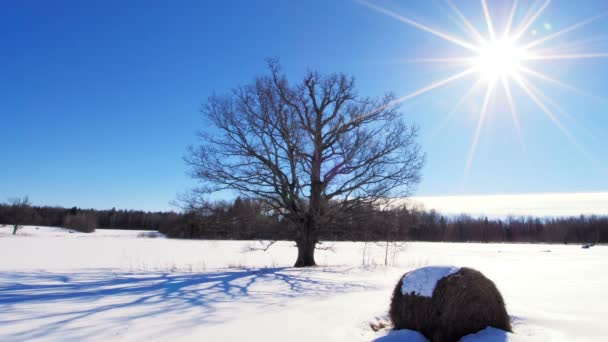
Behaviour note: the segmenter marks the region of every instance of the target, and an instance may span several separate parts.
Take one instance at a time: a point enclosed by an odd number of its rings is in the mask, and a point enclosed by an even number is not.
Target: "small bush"
[[[150,232],[142,232],[137,235],[138,238],[158,238],[159,236],[160,235],[156,232],[152,232],[152,231]]]
[[[94,232],[96,228],[96,219],[94,215],[90,215],[86,213],[81,212],[74,215],[69,214],[64,217],[62,226],[66,228],[72,229],[80,232],[89,233]]]

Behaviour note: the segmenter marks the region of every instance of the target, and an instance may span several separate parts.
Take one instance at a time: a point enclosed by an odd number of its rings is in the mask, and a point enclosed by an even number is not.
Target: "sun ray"
[[[505,92],[505,96],[507,100],[513,121],[517,132],[518,138],[523,150],[525,151],[525,145],[519,117],[511,91],[509,82],[506,78],[502,78],[501,80]]]
[[[445,117],[433,130],[431,134],[433,137],[437,135],[453,117],[457,112],[460,107],[468,100],[479,87],[483,81],[479,78],[467,91],[460,99]]]
[[[556,109],[561,113],[571,119],[574,123],[579,125],[585,131],[590,132],[585,126],[581,124],[571,115],[565,111],[554,101],[533,85],[530,81],[523,78],[515,78],[515,79],[533,101],[549,118],[563,134],[567,137],[571,144],[579,150],[586,158],[595,163],[599,160],[582,145],[577,141],[575,136],[570,131],[557,117],[549,107],[539,97],[543,97],[545,102]],[[591,137],[595,139],[595,138],[591,133]]]
[[[494,29],[492,20],[487,3],[487,0],[481,0],[481,2],[483,9],[484,14],[486,23],[490,37],[491,42],[496,40],[496,35]]]
[[[476,39],[478,44],[482,44],[486,42],[485,38],[480,33],[463,14],[458,8],[455,4],[453,4],[452,0],[447,0],[447,2],[449,6],[466,27],[469,33],[470,34]]]
[[[418,96],[432,90],[472,74],[476,70],[472,67],[461,72],[449,77],[436,81],[429,85],[419,89],[409,94],[396,99],[393,103],[398,103],[403,102],[410,99]]]
[[[553,108],[553,112],[557,111],[556,112],[571,120],[576,120],[573,116],[567,112],[555,101],[543,92],[537,87],[528,79],[526,79],[527,85],[539,98],[539,99],[544,102],[549,109]]]
[[[546,103],[546,107],[548,108],[551,106],[558,112],[564,116],[570,119],[573,123],[578,125],[586,134],[585,136],[589,137],[597,141],[597,137],[582,123],[578,120],[572,115],[567,112],[553,100],[536,87],[529,81],[527,81],[527,85],[531,90],[534,93],[538,96],[540,101]],[[596,157],[590,152],[581,144],[577,141],[574,135],[570,133],[571,137],[569,139],[572,144],[587,158],[591,161],[597,163],[598,161]]]
[[[570,85],[548,76],[540,72],[521,66],[520,67],[520,71],[537,78],[565,89],[573,92],[580,95],[591,98],[598,101],[605,102],[606,100],[600,97],[598,97],[592,94],[587,93],[575,87]]]
[[[555,101],[545,94],[539,89],[532,84],[532,83],[528,81],[528,86],[546,103],[548,107],[552,107],[558,113],[572,121],[574,125],[575,124],[582,130],[585,132],[585,136],[591,138],[596,141],[598,141],[597,136],[584,124],[573,115],[569,113],[563,108]],[[578,148],[582,150],[586,153],[588,152],[581,147]]]
[[[606,12],[590,18],[570,26],[559,31],[544,37],[531,42],[524,46],[524,49],[529,49],[536,46],[556,38],[570,32],[574,31],[599,19],[606,16],[608,14]]]
[[[589,37],[584,39],[580,39],[568,41],[561,41],[553,46],[548,47],[544,48],[537,48],[530,51],[529,55],[532,56],[553,55],[558,54],[565,54],[578,53],[581,51],[590,51],[595,49],[599,46],[604,46],[608,41],[608,35],[604,35],[602,36],[597,36]]]
[[[475,61],[475,57],[446,57],[442,58],[425,58],[407,59],[406,62],[417,63],[444,63],[465,64],[469,64]]]
[[[578,89],[574,87],[564,83],[560,81],[550,77],[540,72],[521,66],[520,67],[520,71],[522,71],[527,74],[531,75],[548,82],[566,89],[579,93],[581,93],[582,92]]]
[[[378,12],[415,27],[426,32],[430,33],[447,41],[461,46],[472,51],[477,51],[479,48],[472,44],[447,33],[440,31],[396,13],[379,6],[373,4],[365,0],[355,0],[359,3],[368,7]]]
[[[465,167],[465,177],[468,176],[477,147],[484,122],[487,115],[489,103],[495,86],[495,82],[492,82],[488,85],[480,113],[475,133],[469,151]]]
[[[536,87],[530,79],[525,79],[525,81],[527,85],[549,108],[553,107],[555,111],[562,114],[570,119],[574,119],[571,115],[566,112],[558,103],[546,94],[543,92],[537,87]]]
[[[545,10],[551,2],[551,0],[546,0],[538,10],[529,18],[524,18],[524,22],[521,25],[516,31],[516,32],[512,37],[513,40],[518,40]]]
[[[556,127],[562,131],[562,132],[574,145],[579,146],[579,143],[571,133],[546,105],[543,101],[538,98],[536,91],[531,88],[527,83],[525,79],[521,77],[513,77],[517,83],[527,94],[532,100],[542,111],[553,123]]]
[[[577,118],[566,111],[557,103],[552,99],[535,86],[528,80],[528,85],[539,97],[542,100],[547,104],[547,107],[553,107],[553,109],[565,117],[569,119],[581,129],[585,132],[585,136],[593,139],[597,141],[598,140],[596,135],[590,131],[588,127],[581,122]],[[577,148],[587,154],[591,159],[595,159],[592,155],[579,144],[577,144]]]
[[[553,122],[579,151],[592,162],[598,162],[597,158],[579,143],[573,134],[561,122],[545,104],[538,98],[539,96],[544,97],[546,102],[557,108],[557,110],[573,119],[574,119],[571,115],[567,114],[564,110],[529,82],[524,79],[519,79],[518,82],[522,88],[527,89],[526,91],[530,97],[539,107]],[[583,129],[588,130],[584,126]]]
[[[514,0],[509,14],[503,35],[503,39],[506,39],[509,35],[512,28],[512,26],[516,11],[518,7],[518,0]]]
[[[577,54],[533,54],[529,56],[523,58],[530,61],[535,60],[568,60],[585,59],[604,58],[608,58],[608,53],[581,53]]]

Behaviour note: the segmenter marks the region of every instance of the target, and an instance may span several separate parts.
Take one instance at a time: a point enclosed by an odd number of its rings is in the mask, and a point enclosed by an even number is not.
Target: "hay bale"
[[[477,332],[489,326],[511,332],[510,320],[505,307],[503,298],[493,282],[487,278],[479,271],[469,268],[425,267],[405,274],[399,281],[394,289],[389,314],[395,329],[407,329],[419,331],[432,342],[456,342],[463,336]]]

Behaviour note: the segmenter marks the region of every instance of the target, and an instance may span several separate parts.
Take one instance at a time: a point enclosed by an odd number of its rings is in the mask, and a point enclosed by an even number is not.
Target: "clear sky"
[[[194,185],[182,160],[188,145],[196,143],[195,131],[205,129],[198,109],[211,92],[224,92],[265,72],[264,58],[278,56],[289,78],[297,81],[309,67],[324,72],[345,72],[356,77],[360,94],[378,96],[390,91],[401,97],[463,70],[450,63],[422,62],[415,59],[470,55],[470,51],[363,4],[351,0],[285,1],[100,1],[0,1],[0,199],[28,195],[35,204],[107,208],[168,209],[176,196]],[[546,97],[541,98],[562,129],[517,85],[512,85],[522,136],[520,140],[507,100],[499,90],[490,100],[474,153],[470,153],[482,107],[486,86],[471,94],[448,120],[444,119],[480,75],[472,75],[403,102],[402,110],[407,119],[420,126],[420,142],[428,157],[417,196],[549,193],[583,193],[608,191],[608,58],[535,60],[526,66],[577,88],[578,92],[539,78],[529,78]],[[608,10],[608,1],[554,0],[523,34],[524,41],[546,37]],[[372,3],[399,15],[463,38],[468,38],[447,2],[439,1],[377,1]],[[555,54],[608,54],[608,17],[602,17],[542,45]],[[488,34],[480,1],[453,1],[483,35]],[[509,13],[509,2],[488,0],[489,11],[496,17],[496,31]],[[522,20],[533,1],[523,1],[514,21]]]

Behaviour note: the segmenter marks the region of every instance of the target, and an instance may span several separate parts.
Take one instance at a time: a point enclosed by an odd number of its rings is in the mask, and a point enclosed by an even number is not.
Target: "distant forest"
[[[436,212],[403,206],[382,210],[369,206],[358,206],[347,212],[333,215],[332,219],[321,232],[321,240],[350,241],[429,241],[464,242],[608,243],[608,216],[583,216],[564,218],[511,217],[504,219],[474,218],[466,215],[447,217]],[[182,213],[176,212],[149,212],[133,210],[102,210],[23,205],[0,204],[0,225],[14,224],[64,227],[85,232],[93,232],[96,228],[142,230],[157,230],[173,238],[194,239],[224,239],[245,240],[254,239],[277,240],[290,240],[290,225],[279,215],[274,214],[259,202],[238,197],[235,201],[208,203],[204,207]]]
[[[82,209],[76,207],[70,208],[43,206],[20,205],[0,204],[0,225],[11,225],[15,224],[45,226],[64,227],[83,232],[93,232],[97,228],[140,230],[160,230],[167,227],[177,227],[183,224],[185,215],[174,212],[150,212],[131,210],[118,210],[114,209],[108,210]]]

